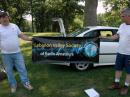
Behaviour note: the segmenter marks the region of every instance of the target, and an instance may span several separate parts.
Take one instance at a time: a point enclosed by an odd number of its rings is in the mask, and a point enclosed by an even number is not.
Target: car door
[[[115,63],[117,50],[118,44],[118,39],[114,40],[106,39],[100,39],[100,52],[99,63]],[[103,36],[111,36],[115,34],[116,34],[117,30],[110,29],[108,30],[100,30],[100,35]]]
[[[100,44],[99,59],[99,63],[105,63],[107,66],[106,62],[107,63],[111,64],[115,62],[116,55],[118,44],[118,40],[114,40],[104,39],[100,39]],[[97,37],[99,35],[106,36],[110,36],[116,34],[117,30],[118,29],[109,29],[103,30],[105,29],[101,29],[97,30],[94,30],[89,32],[85,34],[84,33],[84,37]]]

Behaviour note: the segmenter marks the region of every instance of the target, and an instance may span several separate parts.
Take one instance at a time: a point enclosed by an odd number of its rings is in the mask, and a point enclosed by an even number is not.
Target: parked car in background
[[[116,40],[104,39],[100,39],[100,44],[99,59],[99,63],[92,63],[94,64],[86,63],[82,63],[68,64],[70,65],[74,65],[76,69],[81,70],[85,70],[90,66],[97,67],[95,66],[110,65],[114,65],[116,57],[117,50],[118,44],[118,39]],[[75,31],[69,34],[68,37],[91,37],[106,36],[111,36],[117,33],[118,29],[119,28],[114,27],[98,26],[90,26],[88,27],[82,28]]]
[[[99,63],[92,63],[94,64],[90,63],[92,64],[88,63],[72,63],[74,64],[66,63],[61,63],[64,65],[71,66],[71,65],[75,67],[76,69],[81,70],[85,70],[89,68],[91,66],[95,67],[97,66],[110,65],[114,65],[115,63],[117,50],[118,44],[118,39],[116,40],[104,39],[100,39],[100,44],[99,59]],[[78,29],[75,31],[67,35],[65,32],[64,27],[64,26],[63,22],[61,18],[60,19],[56,18],[58,19],[55,19],[55,21],[58,21],[60,26],[60,28],[64,37],[91,37],[106,36],[111,36],[117,33],[118,29],[117,27],[113,27],[99,26],[90,26]]]

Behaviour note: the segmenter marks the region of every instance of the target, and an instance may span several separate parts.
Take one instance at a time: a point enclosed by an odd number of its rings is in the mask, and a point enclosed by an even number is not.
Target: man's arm
[[[23,32],[19,34],[18,37],[24,40],[28,41],[32,41],[32,38],[30,38],[27,36],[26,36]]]
[[[112,40],[118,39],[119,38],[119,34],[115,34],[115,35],[107,37],[108,36],[100,36],[100,38],[104,38]]]

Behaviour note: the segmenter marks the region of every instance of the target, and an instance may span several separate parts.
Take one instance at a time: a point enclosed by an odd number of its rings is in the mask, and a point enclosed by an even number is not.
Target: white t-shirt
[[[118,53],[128,55],[130,55],[130,25],[128,25],[124,23],[122,24],[121,24],[117,33],[118,35],[119,33],[119,42]]]
[[[18,36],[21,32],[19,28],[16,24],[11,23],[10,22],[8,26],[4,26],[0,24],[0,46],[2,54],[8,54],[20,52],[19,43],[19,37]]]

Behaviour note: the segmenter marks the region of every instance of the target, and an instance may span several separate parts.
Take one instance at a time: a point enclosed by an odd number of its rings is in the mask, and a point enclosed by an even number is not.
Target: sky
[[[97,14],[104,13],[105,13],[105,8],[103,6],[103,2],[102,1],[98,2],[97,13]],[[25,18],[26,19],[30,21],[31,21],[31,15],[26,15]],[[83,2],[81,2],[78,4],[85,5],[85,3]]]
[[[103,2],[98,2],[97,13],[97,14],[101,13],[105,13],[105,8],[103,6]]]

